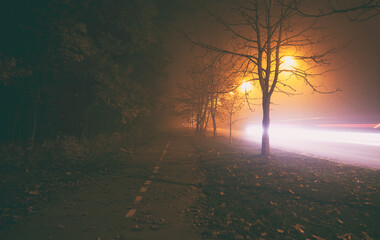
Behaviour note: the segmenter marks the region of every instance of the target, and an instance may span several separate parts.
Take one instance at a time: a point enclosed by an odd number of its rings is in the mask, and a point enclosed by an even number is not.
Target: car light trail
[[[380,146],[380,134],[378,133],[350,132],[338,131],[320,130],[304,128],[300,128],[292,126],[278,125],[272,125],[269,130],[270,139],[273,145],[292,145],[294,148],[294,144],[295,144],[304,140],[323,142],[330,142],[352,144],[372,146]],[[262,131],[260,125],[253,126],[246,127],[246,135],[250,140],[254,140],[260,142],[261,138]]]
[[[380,125],[380,124],[318,124],[317,127],[330,128],[378,128]]]

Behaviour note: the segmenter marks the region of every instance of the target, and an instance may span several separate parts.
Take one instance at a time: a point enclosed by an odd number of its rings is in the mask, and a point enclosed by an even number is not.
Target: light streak
[[[281,120],[281,122],[288,122],[299,121],[314,120],[324,119],[328,117],[310,117],[308,118],[297,118],[291,119]]]
[[[269,130],[270,139],[273,145],[288,145],[294,147],[295,144],[302,143],[303,140],[307,140],[321,142],[330,142],[351,144],[373,146],[380,146],[380,134],[378,133],[349,132],[345,131],[336,131],[320,130],[304,128],[300,128],[292,126],[280,125],[272,125]],[[260,125],[253,126],[246,127],[246,134],[249,139],[254,140],[260,142],[261,138],[262,131]]]
[[[380,128],[380,123],[378,124],[373,128]]]
[[[317,127],[330,128],[377,128],[380,124],[376,125],[377,124],[318,124]]]

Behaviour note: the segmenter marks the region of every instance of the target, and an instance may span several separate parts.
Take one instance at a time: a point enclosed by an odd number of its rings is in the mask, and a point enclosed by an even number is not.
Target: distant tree
[[[329,70],[320,70],[322,66],[327,66],[329,62],[329,56],[338,48],[328,49],[322,45],[324,36],[318,28],[314,19],[306,18],[300,15],[295,8],[298,1],[290,0],[235,0],[231,1],[225,1],[217,6],[215,11],[206,10],[213,19],[213,23],[222,26],[225,30],[224,37],[229,40],[228,44],[211,44],[204,40],[184,34],[186,38],[193,43],[201,47],[212,51],[230,55],[238,65],[243,76],[249,76],[251,82],[256,82],[261,90],[261,102],[263,114],[262,125],[263,130],[261,155],[270,155],[269,135],[268,131],[270,124],[270,109],[272,96],[276,92],[291,94],[296,90],[292,84],[291,78],[299,78],[316,93],[331,93],[337,91],[321,91],[313,80],[313,77],[319,77]],[[289,64],[290,58],[295,60],[297,64]]]
[[[176,101],[176,111],[182,116],[186,118],[194,118],[196,126],[195,130],[195,134],[201,136],[205,134],[208,119],[210,111],[210,103],[212,99],[212,95],[209,91],[210,87],[210,76],[204,71],[197,68],[191,72],[191,77],[182,82],[181,83],[175,99]]]
[[[211,117],[213,129],[213,136],[216,136],[216,132],[217,128],[216,123],[216,116],[219,106],[218,102],[220,95],[232,91],[238,86],[237,80],[237,73],[233,72],[230,62],[225,60],[223,54],[214,54],[206,57],[202,57],[203,61],[197,62],[197,64],[192,71],[190,78],[180,85],[176,100],[178,113],[183,117],[189,119],[195,119],[197,135],[204,135],[206,129],[210,118]]]
[[[246,100],[245,96],[237,90],[227,93],[222,95],[220,99],[219,115],[226,121],[229,127],[229,144],[233,143],[232,142],[232,127],[237,120],[236,118],[235,120],[236,115],[242,110],[245,104],[245,100]]]
[[[218,106],[219,106],[218,102],[220,97],[224,94],[232,91],[236,89],[239,85],[239,74],[233,70],[233,65],[230,60],[229,56],[223,54],[219,54],[212,57],[210,61],[206,66],[206,67],[210,73],[210,89],[208,90],[211,96],[210,109],[210,115],[212,120],[213,128],[213,136],[215,137],[217,133],[216,117],[218,110]]]

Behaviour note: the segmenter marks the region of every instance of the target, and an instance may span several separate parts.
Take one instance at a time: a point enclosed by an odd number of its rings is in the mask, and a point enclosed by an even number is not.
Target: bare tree
[[[177,97],[175,97],[176,107],[176,112],[183,117],[186,118],[194,119],[196,124],[195,135],[203,135],[206,128],[209,111],[209,108],[212,96],[208,90],[210,86],[209,76],[206,75],[204,71],[199,71],[199,69],[194,69],[192,73],[190,78],[184,80],[179,87],[179,89],[177,92]]]
[[[318,1],[318,10],[308,8],[310,1],[308,1],[296,2],[293,8],[300,14],[303,16],[317,18],[339,14],[349,14],[349,19],[356,21],[364,21],[380,15],[380,0],[353,0],[349,1],[345,0],[324,0]]]
[[[229,40],[228,44],[218,45],[209,43],[205,40],[184,34],[186,38],[196,45],[209,50],[230,55],[242,77],[248,78],[253,82],[257,82],[261,92],[261,102],[263,114],[262,125],[263,130],[261,155],[270,155],[270,148],[268,131],[270,123],[270,111],[271,99],[275,91],[290,95],[297,91],[292,84],[291,78],[299,78],[314,91],[320,93],[331,93],[337,90],[323,92],[314,81],[313,77],[320,76],[328,71],[320,68],[329,64],[329,55],[335,52],[336,48],[328,49],[322,45],[323,39],[314,19],[306,18],[299,14],[296,8],[300,1],[288,0],[235,0],[224,2],[224,5],[219,5],[220,9],[213,11],[206,10],[216,24],[221,25],[225,30],[225,38]],[[288,58],[294,59],[297,64],[289,64]]]
[[[213,136],[216,136],[217,127],[216,124],[216,117],[219,105],[218,102],[221,96],[234,90],[239,86],[239,73],[233,70],[234,67],[228,55],[222,54],[217,54],[219,55],[213,56],[212,60],[209,65],[211,73],[210,78],[211,83],[209,91],[212,96],[212,99],[210,108],[210,112],[212,120],[213,126]]]
[[[175,99],[177,103],[177,112],[186,119],[195,119],[196,127],[195,131],[197,135],[204,136],[208,123],[211,117],[213,129],[213,136],[216,136],[216,132],[217,128],[216,123],[216,116],[218,105],[219,107],[218,100],[221,94],[234,90],[238,84],[236,81],[237,77],[236,78],[237,73],[232,71],[229,60],[224,59],[223,54],[209,54],[206,56],[202,56],[202,59],[193,67],[190,78],[184,81],[179,87],[178,95]]]
[[[229,129],[229,144],[233,143],[232,142],[232,127],[237,120],[235,118],[239,111],[241,111],[244,106],[246,100],[244,94],[239,93],[239,92],[240,91],[236,90],[223,95],[220,99],[220,107],[219,114],[220,114],[222,119],[223,119],[228,123]]]

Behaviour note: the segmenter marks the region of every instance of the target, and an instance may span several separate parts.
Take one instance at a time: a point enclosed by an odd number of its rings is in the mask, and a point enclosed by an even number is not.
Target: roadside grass
[[[364,239],[380,239],[380,171],[347,165],[277,150],[273,150],[272,158],[264,158],[260,156],[259,146],[242,141],[237,140],[231,145],[227,144],[227,139],[222,137],[215,138],[194,138],[193,143],[198,152],[200,159],[200,169],[205,177],[205,182],[201,189],[201,197],[191,212],[194,226],[199,230],[204,239]]]
[[[77,188],[89,184],[94,177],[105,174],[111,171],[118,170],[128,162],[128,156],[134,152],[137,148],[144,145],[147,140],[147,135],[139,132],[132,133],[122,133],[116,132],[111,135],[101,135],[88,139],[78,139],[74,137],[66,136],[61,136],[38,145],[33,149],[27,149],[21,146],[13,145],[2,146],[0,154],[0,230],[12,224],[20,222],[28,215],[35,213],[50,201],[61,199],[68,190]]]

